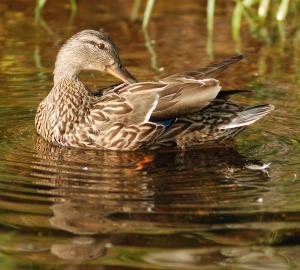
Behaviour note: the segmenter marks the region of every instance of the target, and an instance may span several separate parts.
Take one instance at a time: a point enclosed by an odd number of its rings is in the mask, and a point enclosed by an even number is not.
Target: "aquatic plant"
[[[232,11],[231,30],[232,37],[236,44],[236,51],[240,52],[242,38],[241,29],[247,27],[252,36],[263,41],[267,44],[271,44],[278,40],[282,41],[286,38],[287,32],[294,32],[293,36],[299,39],[299,21],[298,16],[300,9],[300,0],[234,0],[226,2]],[[145,45],[148,50],[151,57],[151,65],[154,70],[159,71],[163,69],[157,65],[157,57],[155,51],[155,47],[148,32],[149,25],[151,24],[151,18],[155,5],[159,2],[155,0],[134,0],[131,9],[130,20],[135,21],[140,17],[142,20],[141,26],[145,40]],[[214,0],[208,0],[204,3],[206,6],[207,42],[207,53],[212,59],[214,50],[213,46],[215,11],[222,2]],[[49,32],[46,24],[41,17],[41,12],[48,0],[36,0],[35,15],[36,22],[43,27]],[[69,0],[71,11],[69,25],[71,25],[78,9],[77,0]],[[286,31],[287,26],[293,31]],[[144,3],[144,11],[140,10]]]
[[[241,28],[244,23],[247,24],[252,35],[263,40],[268,43],[275,39],[282,39],[285,35],[285,30],[282,24],[289,19],[291,21],[294,17],[297,21],[300,8],[300,0],[296,0],[292,1],[288,0],[233,0],[232,9],[232,36],[237,45],[237,51],[240,52]],[[215,12],[217,1],[215,0],[207,0],[206,6],[207,28],[207,54],[213,59],[213,46],[214,24]],[[147,29],[150,21],[151,15],[155,2],[155,0],[148,0],[143,16],[143,21],[142,26],[143,30]],[[135,0],[134,5],[135,8],[140,6],[141,0]],[[275,28],[278,34],[272,35],[270,33]],[[137,9],[135,9],[135,18],[137,13]],[[287,14],[291,14],[290,18],[288,18]]]
[[[280,23],[286,21],[289,13],[297,19],[298,14],[300,10],[300,0],[292,0],[294,1],[286,0],[232,0],[232,35],[235,41],[240,41],[240,31],[242,23],[246,21],[252,33],[257,33],[267,25],[274,25],[274,23]],[[214,24],[215,10],[218,3],[216,0],[207,0],[206,4],[207,10],[207,21],[208,39],[211,40],[213,34]],[[143,13],[142,28],[146,29],[149,25],[151,17],[156,1],[154,0],[145,0],[146,5]],[[39,21],[41,17],[41,11],[44,7],[47,1],[48,0],[36,0],[35,15],[36,21]],[[137,17],[143,0],[135,0],[133,4],[130,18],[134,21]],[[70,0],[71,14],[73,17],[77,11],[77,0]]]

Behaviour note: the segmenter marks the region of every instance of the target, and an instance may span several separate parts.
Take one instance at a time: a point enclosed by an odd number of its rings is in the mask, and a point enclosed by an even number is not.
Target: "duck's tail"
[[[274,110],[274,106],[272,105],[258,105],[258,106],[246,108],[246,109],[240,112],[238,112],[236,117],[232,118],[232,120],[228,123],[221,125],[220,129],[229,129],[247,126],[255,122],[263,117],[269,113],[273,110]]]

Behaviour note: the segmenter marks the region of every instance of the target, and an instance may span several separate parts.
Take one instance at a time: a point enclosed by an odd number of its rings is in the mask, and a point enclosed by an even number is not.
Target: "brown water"
[[[41,23],[35,26],[33,17],[34,1],[1,1],[0,10],[0,270],[27,269],[220,269],[300,269],[300,107],[300,46],[300,32],[293,22],[283,28],[280,36],[275,36],[268,42],[252,37],[245,25],[240,46],[232,40],[230,24],[232,5],[218,5],[213,43],[215,61],[234,55],[238,47],[249,58],[224,74],[221,79],[226,88],[250,88],[254,93],[235,97],[235,101],[245,104],[273,103],[276,107],[276,111],[238,136],[234,149],[196,150],[182,153],[169,151],[122,153],[62,149],[46,144],[35,135],[34,116],[37,105],[51,88],[53,63],[60,44],[73,33],[86,28],[105,28],[112,36],[120,49],[123,62],[131,72],[141,79],[155,79],[170,73],[208,64],[211,61],[206,52],[207,37],[204,5],[194,1],[157,1],[147,37],[140,30],[141,21],[130,21],[131,1],[80,1],[78,15],[72,19],[67,1],[50,1],[46,5]],[[114,78],[104,75],[86,73],[82,77],[93,90],[116,82]],[[272,163],[266,170],[257,170],[258,165]]]

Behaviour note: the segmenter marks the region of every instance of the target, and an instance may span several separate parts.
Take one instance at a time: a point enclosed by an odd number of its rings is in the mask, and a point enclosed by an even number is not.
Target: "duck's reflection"
[[[92,237],[84,237],[74,237],[70,239],[70,240],[66,242],[53,244],[51,247],[51,253],[65,260],[79,261],[83,261],[90,260],[105,256],[107,252],[107,249],[112,245],[104,240],[105,241],[99,241]]]
[[[246,168],[250,164],[261,164],[256,161],[248,161],[232,148],[214,148],[183,152],[170,151],[166,152],[118,152],[81,150],[61,148],[50,145],[38,137],[36,143],[36,158],[32,163],[31,173],[33,180],[40,185],[51,187],[50,193],[54,202],[51,208],[53,215],[49,220],[52,227],[63,231],[82,236],[71,238],[68,242],[52,244],[51,253],[64,259],[87,260],[103,256],[108,246],[128,241],[124,235],[175,229],[188,229],[197,228],[202,217],[205,222],[214,223],[211,211],[222,213],[223,209],[243,208],[244,198],[252,196],[254,192],[263,192],[253,187],[268,179],[267,175],[260,171],[252,171]]]

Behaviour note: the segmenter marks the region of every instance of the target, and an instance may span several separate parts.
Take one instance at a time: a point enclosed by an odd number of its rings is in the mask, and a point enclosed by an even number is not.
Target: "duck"
[[[141,149],[156,149],[166,147],[173,147],[183,150],[205,145],[218,144],[232,140],[241,130],[265,116],[273,110],[274,106],[269,104],[246,107],[228,101],[231,95],[242,91],[238,90],[225,91],[221,88],[220,83],[216,78],[219,74],[233,64],[245,58],[241,55],[234,56],[221,62],[209,66],[171,75],[157,81],[147,81],[139,82],[122,64],[117,48],[109,35],[102,30],[84,30],[75,34],[64,43],[57,54],[54,71],[54,85],[49,93],[38,106],[35,119],[35,126],[38,135],[51,144],[66,147],[121,151],[133,151]],[[87,87],[80,79],[79,75],[82,70],[93,70],[108,73],[122,81],[118,84],[107,87],[96,94]]]

